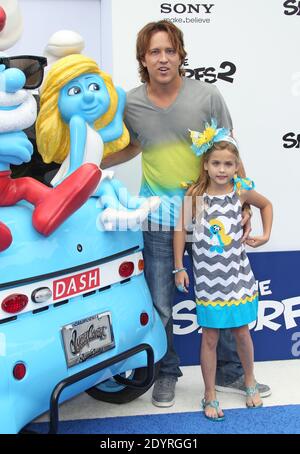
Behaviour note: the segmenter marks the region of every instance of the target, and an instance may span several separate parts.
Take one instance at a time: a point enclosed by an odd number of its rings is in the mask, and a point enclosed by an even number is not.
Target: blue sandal
[[[256,382],[255,386],[246,387],[246,398],[248,397],[252,397],[256,394],[258,393],[259,395],[258,386]],[[255,405],[253,402],[253,405],[249,405],[246,400],[246,406],[248,409],[252,409],[259,408],[263,406],[263,402],[259,403],[261,404]]]
[[[212,421],[219,422],[224,420],[225,419],[225,415],[221,416],[213,417],[206,415],[205,410],[208,407],[214,408],[216,411],[216,412],[218,416],[219,408],[219,401],[215,400],[207,401],[206,400],[204,397],[201,402],[202,403],[202,407],[204,412],[204,416],[208,419]]]

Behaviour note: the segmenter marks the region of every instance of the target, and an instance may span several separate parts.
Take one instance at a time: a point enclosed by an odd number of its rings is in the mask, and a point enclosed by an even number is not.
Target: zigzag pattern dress
[[[196,300],[197,306],[197,319],[200,326],[210,328],[230,328],[242,326],[250,323],[257,319],[258,301],[257,287],[244,246],[241,242],[243,231],[241,224],[242,216],[242,209],[240,200],[235,191],[225,195],[213,196],[203,194],[204,209],[201,217],[196,222],[194,230],[193,255]]]

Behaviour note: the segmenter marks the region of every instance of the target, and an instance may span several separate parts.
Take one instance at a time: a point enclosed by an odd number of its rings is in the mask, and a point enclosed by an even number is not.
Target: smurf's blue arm
[[[124,90],[120,87],[115,87],[118,95],[118,104],[116,113],[114,119],[107,126],[97,131],[101,136],[104,143],[110,142],[116,140],[122,135],[123,131],[123,117],[126,101],[126,94]]]
[[[19,132],[0,133],[0,171],[9,170],[10,164],[19,165],[24,162],[28,162],[31,160],[31,156],[33,152],[33,147],[31,143],[23,131],[17,131]]]
[[[74,115],[71,119],[69,124],[70,132],[70,162],[69,173],[73,172],[80,167],[83,163],[84,154],[87,134],[87,129],[85,121],[78,115]]]

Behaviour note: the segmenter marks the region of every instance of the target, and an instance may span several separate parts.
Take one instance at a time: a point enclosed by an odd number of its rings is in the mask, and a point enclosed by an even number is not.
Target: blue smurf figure
[[[76,210],[85,202],[98,185],[101,175],[100,169],[95,164],[87,164],[79,168],[59,185],[53,189],[30,177],[19,178],[15,179],[11,178],[10,164],[18,165],[30,161],[33,150],[32,145],[23,130],[29,127],[35,122],[37,109],[34,97],[26,88],[36,88],[42,80],[43,64],[43,57],[24,57],[1,57],[0,62],[0,206],[12,206],[22,200],[30,202],[34,207],[32,218],[32,224],[38,232],[46,236],[50,234]],[[17,69],[17,65],[22,66],[23,70]]]
[[[97,166],[101,165],[102,157],[121,150],[129,143],[129,134],[123,122],[123,115],[126,99],[126,95],[123,89],[114,87],[113,83],[109,75],[100,70],[96,62],[89,58],[80,54],[73,54],[60,59],[54,63],[48,73],[41,90],[40,110],[36,125],[36,133],[38,149],[45,163],[55,162],[60,163],[61,167],[51,183],[55,185],[86,163],[92,163]],[[113,177],[113,171],[103,171],[101,181],[93,195],[99,197],[100,205],[103,209],[101,216],[102,227],[106,230],[113,230],[122,224],[129,228],[136,228],[146,218],[150,210],[156,210],[160,202],[158,197],[143,198],[131,196],[124,185]]]
[[[34,207],[32,218],[33,225],[38,232],[46,236],[50,234],[68,217],[84,203],[97,186],[101,176],[101,172],[97,166],[90,164],[81,167],[76,174],[69,177],[64,183],[54,190],[31,178],[11,178],[10,164],[19,165],[30,161],[33,151],[33,147],[23,130],[34,124],[37,110],[35,99],[28,89],[34,89],[40,86],[47,61],[44,57],[30,56],[20,56],[8,57],[0,52],[0,206],[8,206],[13,205],[22,200],[30,202]],[[22,29],[22,20],[17,2],[13,0],[1,2],[0,11],[0,51],[6,51],[17,42],[21,35]],[[9,227],[0,222],[0,251],[7,249],[13,240]],[[79,176],[81,181],[80,186],[78,182]]]

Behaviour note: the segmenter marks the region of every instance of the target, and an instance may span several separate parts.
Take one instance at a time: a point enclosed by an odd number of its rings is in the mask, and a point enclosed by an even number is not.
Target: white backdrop
[[[271,199],[274,205],[275,218],[271,241],[256,254],[250,254],[255,276],[259,282],[260,302],[257,326],[252,327],[256,354],[259,360],[289,359],[300,356],[299,337],[300,301],[299,271],[300,255],[298,194],[299,196],[300,133],[298,125],[300,92],[300,65],[298,55],[298,44],[300,40],[300,10],[298,0],[253,0],[249,3],[244,0],[215,0],[211,3],[200,3],[190,0],[20,0],[24,21],[24,32],[19,44],[9,50],[10,55],[25,54],[42,54],[49,37],[59,29],[70,29],[82,34],[86,44],[84,53],[95,59],[103,69],[113,75],[114,82],[128,90],[139,84],[135,51],[136,33],[147,22],[164,18],[172,20],[184,31],[186,46],[188,52],[187,71],[203,80],[216,83],[226,100],[233,117],[235,135],[239,142],[243,160],[248,176],[254,179],[258,190]],[[198,364],[198,358],[194,347],[198,340],[194,298],[192,294],[183,297],[177,294],[174,306],[174,327],[176,348],[180,355],[183,365]],[[140,157],[117,168],[117,176],[124,180],[133,193],[138,191],[140,180]],[[256,234],[259,227],[257,217],[253,221],[253,230]]]
[[[226,100],[231,112],[234,124],[234,133],[240,145],[242,157],[248,176],[254,180],[258,191],[273,201],[275,217],[271,241],[259,251],[292,250],[300,250],[298,200],[300,185],[299,171],[300,165],[300,147],[284,148],[284,144],[293,145],[291,141],[287,142],[282,139],[288,132],[297,135],[299,131],[300,95],[300,63],[297,57],[300,38],[300,18],[296,1],[270,0],[253,0],[249,3],[241,0],[215,0],[211,3],[206,3],[206,8],[199,2],[180,0],[152,0],[145,2],[138,0],[111,0],[112,8],[112,39],[113,71],[114,81],[128,90],[139,83],[135,53],[136,34],[143,25],[150,21],[164,18],[172,20],[184,31],[189,69],[202,68],[198,73],[202,75],[202,80],[212,81],[216,77],[216,83]],[[220,78],[233,67],[236,67],[232,83]],[[139,185],[134,164],[126,169]],[[259,230],[258,217],[254,215],[253,231]],[[164,11],[172,9],[172,12],[162,13],[160,5],[164,5]],[[221,65],[226,61],[230,62],[222,70]],[[194,11],[198,4],[200,13]]]
[[[86,44],[84,53],[95,59],[103,69],[112,74],[115,83],[128,90],[139,84],[135,54],[135,41],[138,30],[147,22],[164,18],[172,20],[184,31],[186,48],[188,52],[187,68],[190,73],[194,71],[204,80],[216,83],[226,100],[233,117],[235,135],[240,144],[242,157],[248,176],[256,182],[257,189],[272,200],[275,214],[274,225],[271,241],[259,251],[300,250],[300,242],[297,223],[300,219],[298,208],[300,153],[299,146],[300,134],[298,126],[300,93],[300,63],[297,57],[300,38],[300,18],[297,0],[254,0],[250,3],[239,0],[216,0],[211,3],[201,3],[190,0],[49,0],[20,0],[24,23],[23,36],[17,45],[10,49],[9,54],[33,53],[41,54],[51,34],[60,29],[71,29],[81,33]],[[137,192],[140,181],[140,158],[117,168],[117,176],[125,181],[132,192]],[[223,80],[230,68],[234,70],[231,81]],[[253,231],[259,230],[258,217],[254,216]]]
[[[188,54],[187,68],[190,75],[195,74],[204,81],[216,83],[227,102],[233,118],[235,136],[238,140],[247,175],[254,180],[258,191],[270,198],[274,206],[274,225],[271,239],[268,244],[249,255],[255,276],[259,283],[260,297],[258,320],[251,328],[255,347],[255,360],[291,359],[300,356],[299,343],[300,297],[299,276],[300,254],[299,223],[300,219],[298,202],[300,181],[298,175],[300,164],[300,133],[298,124],[300,109],[300,66],[297,47],[300,40],[300,2],[295,0],[251,0],[215,0],[210,3],[202,3],[190,0],[153,0],[145,2],[138,0],[112,0],[112,39],[113,73],[115,82],[127,89],[139,84],[135,54],[136,33],[148,22],[164,18],[171,20],[183,30]],[[191,290],[188,296],[176,294],[173,308],[175,344],[183,365],[198,364],[197,344],[199,327],[196,322],[194,296]],[[132,181],[136,177],[136,161],[126,168]],[[260,227],[259,218],[255,212],[252,224],[254,234],[259,232]],[[191,266],[188,260],[186,266]]]
[[[19,0],[23,21],[24,28],[21,38],[17,44],[9,50],[10,55],[33,54],[38,55],[42,55],[45,47],[51,35],[58,30],[67,29],[75,31],[83,36],[85,43],[85,54],[93,58],[99,62],[101,61],[101,31],[103,27],[101,19],[101,0]]]

